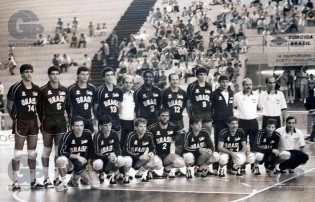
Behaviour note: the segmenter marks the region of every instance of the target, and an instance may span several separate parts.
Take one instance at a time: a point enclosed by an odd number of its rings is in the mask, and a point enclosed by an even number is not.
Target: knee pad
[[[28,159],[32,160],[36,160],[37,154],[36,150],[28,150]]]
[[[280,159],[282,160],[286,160],[290,159],[291,155],[291,153],[287,151],[282,151],[279,155]]]
[[[222,154],[220,155],[219,164],[223,166],[227,164],[229,159],[229,155],[224,153],[225,154]]]
[[[15,150],[14,153],[13,159],[17,161],[20,161],[24,153],[23,154],[23,150]]]
[[[64,156],[61,156],[57,158],[56,161],[56,166],[59,168],[66,168],[68,163],[68,158]]]
[[[103,161],[101,159],[97,159],[95,160],[94,160],[92,164],[93,168],[95,171],[99,171],[103,169],[103,165],[104,165]]]
[[[210,157],[209,162],[212,163],[218,162],[220,159],[220,154],[217,152],[213,152],[213,153]]]
[[[52,148],[48,147],[44,147],[43,150],[42,157],[45,158],[49,158],[50,154],[51,154]]]
[[[176,168],[180,168],[185,166],[185,162],[183,158],[179,157],[180,158],[175,159],[173,163],[173,167]]]
[[[189,152],[190,153],[185,153],[183,154],[184,160],[186,165],[189,165],[194,164],[195,160],[195,158],[193,154]]]
[[[125,159],[121,156],[117,156],[117,161],[116,159],[115,166],[117,167],[121,167],[125,165]]]
[[[259,152],[256,152],[255,155],[257,163],[258,162],[262,161],[264,157],[264,154]]]
[[[132,166],[132,158],[129,156],[124,156],[123,159],[124,157],[125,165],[124,166],[128,168]]]
[[[246,157],[246,163],[251,164],[255,163],[256,159],[256,157],[254,153],[250,152]]]
[[[238,158],[233,159],[234,165],[235,163],[238,167],[239,166],[243,165],[246,161],[246,157],[244,153],[239,152],[236,154]]]

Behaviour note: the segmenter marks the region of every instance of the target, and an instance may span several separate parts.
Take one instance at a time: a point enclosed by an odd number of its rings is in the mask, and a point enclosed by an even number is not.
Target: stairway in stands
[[[140,29],[146,20],[150,10],[153,7],[157,0],[134,0],[124,14],[120,19],[120,20],[114,29],[118,37],[118,46],[125,37],[129,41],[131,34],[136,34]],[[104,67],[101,62],[97,61],[95,57],[93,60],[93,65],[91,69],[91,75],[92,83],[98,86],[104,83],[101,73]],[[115,58],[107,60],[107,66],[112,67],[115,69],[118,67],[117,56]],[[108,37],[107,42],[110,46],[111,37]],[[111,47],[110,48],[111,51]]]

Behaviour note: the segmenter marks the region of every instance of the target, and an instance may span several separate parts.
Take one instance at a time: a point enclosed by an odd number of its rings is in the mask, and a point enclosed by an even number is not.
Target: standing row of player
[[[196,71],[197,80],[189,85],[186,92],[179,87],[179,78],[177,74],[169,74],[170,86],[162,92],[153,85],[153,74],[150,70],[143,73],[144,83],[134,93],[132,89],[132,77],[126,75],[123,79],[123,89],[115,85],[114,69],[108,68],[103,69],[104,84],[97,88],[88,82],[89,78],[89,69],[85,67],[79,67],[77,71],[77,82],[69,87],[68,89],[60,85],[58,76],[60,72],[59,68],[53,66],[48,69],[49,82],[41,88],[31,83],[33,70],[32,66],[25,64],[20,67],[22,81],[15,84],[8,91],[8,110],[14,122],[13,131],[15,135],[15,154],[12,162],[14,182],[13,189],[18,188],[17,175],[19,168],[19,160],[22,155],[24,141],[27,140],[27,146],[32,188],[40,188],[44,186],[37,183],[35,177],[37,133],[38,135],[37,114],[40,120],[44,143],[42,158],[45,179],[44,187],[53,187],[48,174],[49,158],[53,145],[57,148],[60,142],[64,144],[59,147],[58,157],[56,164],[59,169],[55,168],[55,179],[54,184],[62,189],[65,184],[58,180],[59,175],[65,177],[65,172],[73,163],[76,174],[86,171],[85,166],[91,163],[95,169],[100,167],[99,161],[87,162],[92,158],[82,158],[91,147],[79,144],[89,143],[91,138],[85,138],[81,142],[73,136],[81,137],[84,131],[92,134],[94,131],[93,116],[99,121],[98,128],[105,135],[110,122],[110,129],[116,132],[126,157],[120,158],[119,149],[107,151],[110,147],[103,149],[106,164],[106,159],[114,162],[115,167],[134,164],[134,169],[145,168],[147,164],[150,169],[156,169],[164,167],[164,176],[168,175],[173,167],[181,167],[185,164],[187,168],[186,177],[191,178],[191,166],[198,165],[197,173],[203,176],[208,174],[207,168],[209,164],[218,162],[214,168],[214,173],[218,173],[217,169],[220,164],[219,175],[223,177],[222,165],[227,164],[227,157],[216,152],[220,151],[230,155],[234,161],[238,157],[224,149],[247,152],[248,163],[253,164],[256,158],[245,145],[249,134],[250,149],[254,149],[254,141],[258,131],[257,114],[257,105],[263,109],[263,127],[266,127],[268,119],[272,118],[276,119],[275,129],[280,126],[280,114],[285,115],[286,103],[283,95],[280,91],[276,91],[274,78],[267,78],[268,91],[259,96],[252,93],[252,83],[250,79],[245,79],[243,83],[244,90],[234,95],[228,87],[228,78],[222,75],[219,79],[220,87],[213,92],[210,84],[206,82],[208,71],[200,66]],[[238,108],[240,119],[240,128],[244,129],[244,137],[235,138],[238,126],[238,121],[230,118],[233,114],[233,106]],[[186,107],[190,120],[190,129],[183,139],[183,111]],[[169,156],[170,141],[175,134],[179,134],[175,141],[176,153]],[[243,141],[235,143],[225,143],[223,132],[228,125],[233,138],[227,138],[226,141]],[[167,126],[175,126],[173,132],[167,131],[163,137],[158,138],[154,137],[162,132],[167,121]],[[67,130],[65,110],[72,125],[72,130],[61,138]],[[214,148],[210,138],[212,120],[215,130],[215,146]],[[154,131],[152,135],[145,135],[147,126]],[[126,166],[124,182],[128,183],[128,166]],[[95,181],[88,178],[90,172],[81,176],[90,182]],[[234,168],[240,176],[239,166],[245,163],[240,161],[239,165]],[[76,176],[74,175],[70,182],[76,186]],[[161,106],[167,109],[163,115],[163,111],[158,115]],[[148,181],[146,171],[143,175],[143,181]],[[134,131],[134,111],[137,118]],[[144,141],[140,135],[145,136],[149,139]],[[168,124],[167,115],[173,124]],[[101,147],[96,145],[93,150]],[[161,151],[157,156],[155,151]],[[64,147],[69,149],[59,149]],[[146,153],[146,149],[150,150]],[[183,158],[179,156],[183,154]]]

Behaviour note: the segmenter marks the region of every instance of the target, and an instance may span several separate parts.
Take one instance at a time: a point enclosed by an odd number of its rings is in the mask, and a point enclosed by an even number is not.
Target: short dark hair
[[[114,69],[110,67],[105,67],[107,68],[104,68],[102,72],[102,76],[104,77],[106,73],[112,71],[114,74]]]
[[[138,126],[140,122],[141,123],[147,124],[147,120],[143,118],[137,118],[135,121],[135,126]]]
[[[33,66],[30,64],[23,64],[22,66],[21,64],[20,71],[21,75],[24,71],[28,70],[32,70],[33,72]]]
[[[171,77],[174,75],[177,75],[178,77],[180,76],[176,73],[171,73],[170,75],[169,73],[168,80],[171,81]]]
[[[201,66],[199,67],[197,67],[196,72],[196,76],[197,76],[201,73],[206,73],[208,76],[208,71],[205,67]]]
[[[58,71],[60,74],[60,68],[56,66],[51,66],[50,68],[49,66],[47,73],[48,71],[48,75],[49,75],[54,71]]]
[[[218,79],[219,84],[221,81],[229,80],[228,76],[224,75],[221,75]]]
[[[276,127],[277,123],[276,119],[271,118],[267,120],[267,125],[275,125]]]
[[[154,75],[153,71],[149,70],[147,70],[143,72],[143,78],[144,76],[144,75],[148,73],[152,74],[153,78],[154,76]]]
[[[98,121],[99,125],[108,124],[108,123],[112,123],[112,121],[111,117],[107,115],[103,115]]]
[[[189,119],[189,124],[192,125],[197,123],[202,122],[202,118],[199,116],[194,116]]]
[[[158,112],[158,116],[162,115],[161,114],[166,112],[170,114],[170,110],[166,108],[161,108]]]
[[[295,117],[293,116],[289,116],[286,118],[286,122],[287,124],[289,120],[294,119],[296,124],[297,122],[297,121]]]
[[[80,66],[77,70],[77,74],[78,76],[81,72],[90,71],[89,68],[88,68],[85,66]]]
[[[239,122],[239,119],[238,118],[234,116],[230,116],[227,121],[227,123],[232,123],[230,122],[235,121]]]
[[[85,119],[83,117],[79,116],[75,116],[71,118],[71,125],[73,126],[75,122],[83,121],[83,123],[85,123]]]

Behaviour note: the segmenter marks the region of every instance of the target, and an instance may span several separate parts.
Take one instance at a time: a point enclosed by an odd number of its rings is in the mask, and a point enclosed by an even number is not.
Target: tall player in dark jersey
[[[267,171],[272,171],[275,167],[276,161],[279,154],[280,153],[278,149],[280,140],[280,135],[276,130],[276,120],[274,119],[268,119],[266,128],[264,129],[259,130],[254,143],[254,147],[253,151],[255,152],[256,160],[255,165],[253,170],[252,170],[255,175],[259,175],[261,174],[259,170],[258,164],[264,164],[265,167]]]
[[[179,131],[180,132],[176,133],[175,144],[176,148],[175,153],[181,155],[182,153],[182,149],[184,132],[179,130],[183,130],[184,126],[183,121],[183,117],[182,113],[186,107],[187,99],[186,92],[182,89],[179,86],[179,75],[175,73],[171,73],[168,78],[170,83],[170,86],[163,91],[162,94],[162,106],[170,111],[170,122],[174,123]]]
[[[148,70],[143,73],[144,83],[144,84],[137,89],[134,93],[135,109],[136,117],[141,118],[139,117],[146,119],[148,124],[148,126],[158,121],[157,113],[160,108],[161,104],[161,93],[160,89],[154,86],[153,87],[154,76],[153,72],[149,70]]]
[[[185,161],[186,167],[187,168],[186,175],[187,178],[192,178],[192,166],[196,165],[197,170],[196,174],[202,177],[206,177],[208,172],[208,166],[211,164],[219,161],[220,157],[219,153],[214,152],[214,147],[209,134],[206,130],[202,128],[202,117],[195,116],[190,118],[189,123],[190,121],[190,130],[185,134],[183,152],[184,152],[183,156]]]
[[[102,74],[105,81],[104,85],[99,86],[97,90],[97,96],[96,100],[97,100],[96,104],[97,108],[97,116],[100,117],[103,115],[108,115],[111,117],[112,121],[112,129],[116,130],[117,132],[121,132],[121,128],[119,118],[119,111],[121,104],[123,100],[123,93],[122,89],[115,85],[114,84],[115,78],[114,71],[111,67],[107,67],[103,70]]]
[[[209,134],[210,136],[212,127],[212,122],[211,103],[212,89],[211,85],[207,82],[206,82],[208,74],[208,70],[204,67],[198,67],[196,70],[196,74],[197,80],[189,84],[187,88],[187,111],[190,118],[197,115],[201,117],[202,119],[203,126]]]
[[[109,177],[110,184],[116,184],[115,175],[119,168],[123,166],[125,177],[122,183],[129,183],[129,171],[132,165],[132,158],[129,156],[122,156],[122,152],[120,147],[120,143],[119,139],[118,134],[115,130],[111,130],[112,126],[112,120],[109,115],[105,115],[99,118],[99,131],[94,137],[93,142],[94,140],[95,155],[95,159],[93,162],[93,169],[100,173],[100,182],[102,183],[104,180],[104,176],[103,172],[105,172]]]
[[[127,135],[127,140],[124,146],[124,155],[132,157],[132,167],[136,170],[143,168],[144,172],[142,174],[142,182],[148,182],[149,180],[147,175],[149,169],[156,169],[158,170],[163,168],[162,161],[155,153],[155,147],[152,133],[147,132],[147,122],[144,118],[139,118],[135,120],[135,131],[131,132]],[[151,178],[151,176],[148,177]]]
[[[38,86],[32,83],[33,67],[29,64],[23,64],[20,68],[20,73],[23,81],[16,83],[10,87],[7,96],[7,109],[13,121],[13,134],[15,134],[15,147],[14,156],[12,160],[13,180],[12,191],[18,190],[22,189],[21,188],[18,183],[18,175],[19,171],[20,159],[23,158],[23,149],[25,140],[27,141],[28,159],[28,165],[30,169],[31,189],[44,188],[44,186],[37,183],[35,178],[36,174],[36,159],[37,155],[36,150],[38,134],[37,110],[36,107],[39,99],[40,89]]]
[[[58,148],[61,137],[67,130],[67,122],[65,116],[67,89],[59,83],[59,79],[60,71],[59,67],[53,66],[48,69],[49,82],[41,88],[40,97],[38,105],[38,113],[41,123],[41,128],[43,135],[43,140],[44,146],[42,156],[42,162],[44,174],[44,184],[45,188],[51,188],[53,187],[50,181],[48,172],[49,164],[49,157],[51,153],[53,145],[55,145],[55,152],[56,158],[58,153]],[[55,168],[55,181],[59,178],[59,173],[57,168]]]
[[[225,177],[224,170],[225,165],[227,165],[228,173],[231,174],[235,174],[238,176],[242,176],[241,171],[241,166],[247,163],[251,164],[255,162],[255,154],[250,152],[246,144],[246,136],[244,131],[240,128],[238,128],[239,124],[238,119],[232,115],[228,120],[227,125],[228,123],[228,128],[222,130],[219,137],[218,148],[220,152],[222,152],[219,162],[219,177]],[[240,149],[242,145],[242,150]]]
[[[176,126],[171,122],[169,122],[170,117],[170,113],[168,109],[162,108],[159,112],[159,122],[155,123],[148,127],[148,131],[152,133],[156,149],[156,155],[160,157],[162,159],[164,168],[163,177],[165,177],[174,178],[175,176],[171,171],[172,168],[180,168],[185,166],[185,163],[182,157],[177,154],[173,153],[171,153],[171,147],[172,139],[174,139],[177,132],[178,131]]]
[[[72,130],[63,135],[59,146],[58,155],[56,162],[61,177],[60,181],[56,182],[56,191],[63,191],[67,190],[67,186],[65,184],[66,174],[72,171],[75,175],[70,180],[72,186],[77,187],[78,185],[78,177],[80,176],[90,185],[92,189],[96,189],[100,187],[100,183],[97,176],[95,172],[90,172],[91,168],[91,162],[95,155],[94,145],[93,143],[91,130],[84,129],[84,118],[76,116],[71,118],[71,124]]]
[[[86,67],[82,66],[77,69],[77,82],[69,87],[68,90],[69,95],[68,93],[67,101],[69,104],[69,106],[67,110],[70,119],[75,116],[80,116],[84,118],[85,120],[85,128],[90,130],[93,134],[94,130],[94,129],[92,117],[92,112],[93,110],[95,116],[95,106],[96,88],[94,85],[88,82],[90,74],[89,69]]]

